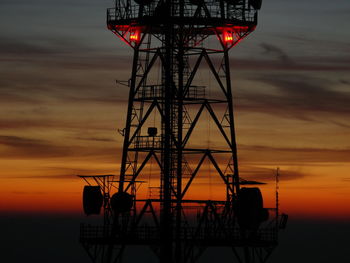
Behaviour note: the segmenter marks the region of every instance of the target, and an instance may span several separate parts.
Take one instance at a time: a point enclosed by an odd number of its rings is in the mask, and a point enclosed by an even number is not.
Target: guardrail
[[[150,85],[142,87],[137,93],[136,96],[137,99],[142,100],[149,100],[160,99],[164,98],[164,86],[160,85]],[[204,99],[205,97],[205,86],[190,86],[184,96],[184,99],[190,100],[197,99]]]
[[[189,1],[185,1],[184,6],[184,12],[183,17],[186,18],[208,18],[208,17],[216,19],[224,19],[240,21],[245,22],[256,22],[256,17],[257,11],[253,9],[248,9],[241,5],[236,5],[226,6],[223,13],[220,7],[220,1],[205,1],[206,12],[203,7],[200,12],[198,10],[198,6],[193,4]],[[164,9],[159,5],[155,6],[155,2],[148,6],[143,6],[142,14],[140,11],[140,5],[133,3],[127,4],[118,1],[116,7],[107,9],[107,23],[109,23],[126,20],[131,20],[140,18],[151,17],[158,18],[164,16]],[[176,18],[180,17],[180,9],[178,5],[175,5],[172,11],[172,17]]]
[[[162,137],[160,136],[136,136],[134,140],[134,148],[137,149],[142,149],[157,148],[161,148],[162,144]]]
[[[216,227],[204,227],[198,229],[194,227],[182,227],[180,233],[177,232],[172,234],[176,235],[180,234],[180,240],[190,240],[198,242],[211,242],[219,244],[230,243],[244,244],[246,242],[253,243],[261,246],[277,242],[277,232],[275,228],[267,228],[256,230],[258,231],[243,232],[238,228],[227,228],[223,229]],[[105,226],[100,226],[86,225],[82,224],[80,230],[80,239],[84,242],[97,242],[97,240],[110,239],[122,240],[126,242],[146,242],[151,240],[160,242],[160,231],[158,227],[152,226],[138,226],[133,228],[131,227],[124,232],[117,232],[113,235],[112,227],[111,225]]]

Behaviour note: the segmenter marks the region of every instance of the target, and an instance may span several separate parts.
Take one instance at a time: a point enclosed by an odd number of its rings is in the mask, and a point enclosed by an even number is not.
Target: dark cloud
[[[266,182],[270,183],[275,181],[276,180],[277,168],[275,169],[257,166],[248,166],[243,164],[240,168],[240,177],[241,177],[246,180],[255,180],[261,182]],[[303,172],[292,170],[287,170],[283,169],[279,171],[279,180],[284,181],[290,180],[294,180],[311,176],[311,174],[301,173]]]
[[[40,167],[36,169],[38,175],[29,175],[21,174],[13,176],[2,176],[1,179],[21,179],[26,180],[26,179],[30,180],[34,179],[39,180],[45,179],[44,180],[50,179],[59,180],[70,180],[68,181],[77,180],[83,180],[76,175],[92,175],[113,174],[117,171],[113,170],[110,170],[106,168],[99,168],[93,167],[86,169],[80,167],[74,168],[66,167],[63,163],[62,166],[50,167]],[[95,162],[97,160],[97,156],[93,156]],[[99,159],[97,163],[102,163]],[[23,194],[28,193],[23,191]],[[22,193],[21,191],[18,194]]]
[[[239,145],[241,155],[241,159],[245,162],[249,160],[249,162],[263,162],[286,163],[310,163],[317,162],[350,162],[350,148],[341,149],[313,148],[297,148],[277,147],[263,146],[243,145]]]
[[[266,43],[259,44],[264,50],[263,54],[267,57],[277,57],[277,59],[285,63],[293,63],[292,59],[289,57],[287,53],[280,48],[274,45]]]
[[[26,129],[35,128],[52,128],[56,127],[67,128],[78,128],[82,125],[75,122],[60,121],[50,120],[52,121],[42,118],[34,119],[28,119],[22,118],[24,119],[15,118],[17,119],[0,119],[0,126],[4,129],[19,129],[28,128]]]
[[[28,129],[35,128],[46,129],[48,132],[51,128],[64,130],[69,129],[73,129],[82,130],[87,128],[92,130],[105,131],[110,131],[115,129],[115,124],[113,120],[109,121],[102,121],[92,117],[82,116],[76,112],[76,118],[69,120],[63,119],[56,115],[54,116],[43,116],[39,115],[33,118],[31,117],[26,118],[25,116],[21,117],[13,118],[8,118],[0,119],[0,125],[2,129]],[[75,114],[73,112],[70,114]]]
[[[315,78],[301,74],[275,75],[277,74],[265,75],[264,74],[250,78],[257,82],[257,87],[259,82],[270,85],[278,90],[271,93],[261,93],[258,89],[254,89],[254,93],[242,92],[238,99],[239,103],[237,104],[238,108],[246,111],[263,112],[302,119],[310,119],[315,114],[337,114],[348,115],[350,112],[350,93],[339,91],[332,89],[334,84],[332,81],[324,78]]]
[[[43,77],[42,81],[36,80],[32,80],[31,77],[15,82],[15,81],[4,84],[0,90],[0,102],[6,104],[7,104],[17,111],[27,106],[37,109],[32,116],[38,116],[38,109],[40,108],[45,115],[53,109],[57,109],[57,107],[63,103],[70,106],[77,105],[88,104],[92,105],[97,103],[101,103],[108,106],[121,104],[127,102],[127,90],[125,89],[116,88],[111,77],[111,81],[100,88],[96,88],[91,82],[95,82],[93,76],[90,82],[86,80],[82,80],[81,83],[73,80],[56,79],[52,79],[48,81]],[[43,111],[44,108],[48,111]]]
[[[22,176],[18,176],[4,177],[7,179],[63,179],[76,180],[80,179],[75,175],[77,174],[54,174],[52,175],[36,175],[38,176],[32,175],[28,176],[24,175]]]
[[[346,85],[350,85],[350,82],[349,81],[344,79],[340,79],[339,82],[342,84]]]
[[[37,145],[42,144],[43,142],[42,140],[32,139],[14,136],[6,136],[2,135],[1,137],[0,135],[0,144],[13,147],[23,147]]]
[[[1,73],[6,77],[0,78],[0,102],[25,105],[42,104],[51,104],[56,101],[52,100],[76,103],[83,102],[90,103],[111,103],[115,104],[122,101],[126,98],[127,88],[117,89],[114,81],[116,77],[125,80],[129,79],[129,67],[130,61],[127,54],[116,59],[116,55],[106,53],[94,50],[89,47],[74,40],[67,39],[59,41],[48,38],[39,41],[30,39],[21,40],[9,39],[0,39],[0,52],[2,68]],[[118,76],[115,75],[115,70],[119,70]]]
[[[100,71],[102,70],[109,71],[118,69],[121,70],[126,70],[125,65],[130,64],[132,52],[125,47],[123,55],[118,55],[114,52],[117,51],[117,47],[102,46],[98,46],[94,43],[87,42],[82,39],[77,37],[67,36],[61,37],[48,35],[42,36],[34,36],[22,38],[12,37],[5,36],[0,37],[0,54],[1,58],[0,62],[4,63],[10,63],[13,65],[21,65],[21,68],[28,66],[27,72],[31,72],[34,67],[40,68],[47,72],[51,70],[53,74],[57,74],[57,71],[78,70]],[[40,79],[43,76],[37,75]],[[18,74],[18,70],[14,71]]]
[[[233,71],[249,70],[278,71],[278,72],[285,71],[289,72],[290,71],[294,72],[297,71],[330,71],[328,72],[346,71],[350,70],[350,57],[346,56],[342,57],[336,57],[332,58],[320,59],[320,57],[308,57],[306,56],[302,58],[290,58],[290,60],[267,58],[255,59],[257,58],[250,59],[246,59],[240,58],[232,59],[230,64]],[[253,72],[250,74],[254,74]]]
[[[96,51],[96,50],[77,39],[69,37],[61,38],[63,39],[46,36],[47,37],[36,37],[21,39],[16,38],[12,38],[0,37],[0,54],[4,60],[4,56],[8,56],[12,58],[12,60],[17,56],[23,59],[27,57],[34,57],[43,56],[40,58],[45,59],[43,58],[49,59],[51,56],[60,54],[61,55],[65,53],[72,54],[83,53],[87,52]]]
[[[72,151],[71,147],[60,146],[54,145],[48,141],[14,136],[6,136],[2,135],[0,138],[0,145],[7,146],[7,149],[2,151],[0,154],[3,157],[11,158],[16,157],[24,158],[23,157],[29,158],[38,157],[36,158],[51,157],[59,157],[71,155]]]
[[[90,141],[105,142],[113,142],[117,141],[115,139],[100,137],[75,137],[75,139],[82,140]]]
[[[348,124],[347,124],[337,121],[330,120],[329,122],[339,127],[347,129],[350,129],[350,125]]]
[[[328,39],[326,45],[323,38],[317,39],[303,36],[282,34],[278,34],[276,41],[266,42],[260,43],[258,47],[262,48],[262,52],[258,55],[245,58],[240,57],[236,58],[232,57],[231,66],[236,70],[274,70],[279,72],[284,71],[327,71],[331,72],[340,71],[346,71],[350,70],[350,55],[349,57],[350,48],[347,41],[339,39]]]
[[[28,56],[29,55],[49,55],[56,54],[57,50],[52,49],[47,46],[40,46],[38,45],[21,42],[8,42],[3,40],[5,39],[1,39],[0,42],[0,50],[1,50],[0,54],[4,55],[4,54],[12,56],[15,55],[23,56],[24,55]]]
[[[13,103],[17,105],[17,107],[20,103],[22,105],[35,104],[40,104],[44,102],[38,98],[36,98],[32,96],[27,96],[23,94],[17,93],[11,93],[4,90],[0,90],[0,94],[1,98],[0,97],[0,102],[7,103]]]
[[[126,93],[124,98],[119,95],[103,96],[93,97],[92,95],[88,96],[84,95],[80,96],[78,94],[76,95],[64,95],[62,94],[59,98],[67,102],[84,103],[90,104],[95,103],[110,104],[114,105],[119,104],[123,104],[127,105],[126,98]]]
[[[110,145],[107,147],[101,147],[90,145],[81,146],[79,145],[59,145],[59,144],[44,140],[26,138],[24,137],[10,136],[6,136],[2,135],[0,138],[0,145],[4,146],[0,153],[1,158],[23,158],[28,159],[43,158],[66,157],[92,157],[96,158],[99,157],[103,157],[106,162],[111,162],[115,161],[115,157],[119,150],[118,145]]]

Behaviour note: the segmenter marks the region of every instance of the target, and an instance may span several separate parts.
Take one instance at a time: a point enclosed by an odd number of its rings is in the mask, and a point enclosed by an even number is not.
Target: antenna
[[[277,227],[271,227],[273,221],[278,219],[269,215],[277,212],[276,208],[264,208],[262,192],[256,187],[241,187],[241,185],[262,185],[257,181],[248,181],[240,178],[239,173],[234,117],[234,109],[231,85],[229,50],[255,30],[262,1],[240,0],[116,0],[115,7],[107,9],[107,28],[133,49],[133,61],[130,80],[126,123],[121,132],[124,138],[120,174],[108,180],[108,195],[104,224],[100,226],[82,225],[80,241],[93,261],[101,263],[123,262],[123,256],[127,247],[136,246],[149,246],[162,263],[175,263],[197,262],[207,248],[219,246],[232,249],[235,262],[265,262],[277,244]],[[200,198],[204,191],[195,187],[204,171],[206,160],[210,162],[213,168],[209,175],[222,187],[222,193],[212,198]],[[201,117],[206,110],[215,130],[215,136],[211,136],[216,143],[207,145],[201,141]],[[198,74],[205,66],[214,82],[209,85],[217,92],[207,92],[208,88]],[[146,175],[152,162],[157,164],[157,168],[152,170],[152,176]],[[149,117],[156,113],[160,122],[154,124]],[[196,188],[197,195],[190,194]],[[148,183],[136,185],[139,181]]]

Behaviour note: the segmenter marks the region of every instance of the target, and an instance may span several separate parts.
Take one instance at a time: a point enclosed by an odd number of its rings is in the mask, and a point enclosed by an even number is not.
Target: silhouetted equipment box
[[[158,131],[157,132],[157,128],[155,127],[148,127],[148,135],[152,137],[156,136]]]
[[[85,215],[100,214],[101,209],[103,202],[103,195],[102,195],[100,186],[92,186],[88,185],[90,186],[85,186],[83,192],[83,207]]]

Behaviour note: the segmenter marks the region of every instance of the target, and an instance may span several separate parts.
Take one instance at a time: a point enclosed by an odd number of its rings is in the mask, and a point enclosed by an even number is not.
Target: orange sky
[[[124,127],[126,110],[127,88],[121,85],[116,85],[115,80],[125,80],[129,78],[132,58],[130,49],[104,27],[105,7],[99,3],[91,6],[61,7],[68,12],[59,29],[56,24],[45,26],[36,17],[37,8],[27,6],[17,23],[13,23],[14,16],[10,11],[2,16],[6,29],[0,42],[0,103],[1,107],[0,122],[0,213],[22,212],[27,213],[82,213],[81,196],[84,182],[76,178],[75,174],[118,174],[121,155],[122,138],[116,130]],[[266,6],[256,31],[231,51],[232,83],[236,109],[236,125],[241,175],[245,178],[269,182],[263,189],[267,206],[273,204],[274,196],[273,174],[277,167],[281,168],[280,199],[282,211],[299,218],[350,219],[350,95],[348,30],[341,30],[346,24],[341,13],[328,21],[330,29],[317,27],[321,22],[319,17],[308,16],[295,22],[295,11],[275,12]],[[200,197],[203,187],[214,198],[219,190],[216,185],[220,180],[203,175],[191,194]],[[208,116],[204,115],[204,123],[197,132],[197,144],[205,142],[209,146],[221,144],[208,139],[215,137],[214,125],[207,122]],[[214,82],[203,68],[199,75],[199,84],[206,85]],[[42,10],[52,11],[51,7],[40,3]],[[213,186],[203,186],[202,182],[211,182]],[[28,24],[25,33],[22,24]],[[57,22],[46,18],[47,23]],[[39,12],[44,16],[51,12]],[[82,14],[91,14],[83,17],[77,18]],[[211,89],[211,95],[218,91]]]
[[[40,103],[16,99],[15,109],[12,101],[5,101],[2,105],[4,114],[0,120],[4,124],[0,136],[0,163],[2,170],[0,180],[0,212],[49,213],[82,213],[81,202],[81,195],[84,182],[76,178],[75,174],[118,174],[121,155],[122,138],[116,131],[124,125],[126,109],[126,88],[113,86],[114,71],[102,72],[98,72],[88,77],[91,81],[101,79],[111,97],[96,98],[95,90],[89,88],[93,94],[77,92],[72,95],[66,94],[61,98],[44,94]],[[244,178],[265,181],[270,183],[263,187],[267,207],[274,204],[274,191],[273,174],[278,166],[281,170],[280,197],[282,211],[299,218],[350,219],[350,148],[348,142],[350,132],[345,123],[349,120],[348,116],[337,112],[320,112],[316,109],[284,108],[278,109],[279,105],[253,103],[251,100],[267,96],[273,104],[279,91],[271,84],[264,84],[258,90],[252,82],[238,77],[236,92],[236,126],[241,174]],[[191,198],[209,198],[201,195],[204,189],[211,199],[221,195],[220,180],[215,177],[202,176],[189,193]],[[204,143],[211,147],[219,147],[223,142],[209,140],[217,134],[213,123],[208,122],[208,115],[203,115],[203,122],[193,136],[201,139],[191,142],[195,145]],[[246,75],[247,69],[233,71],[233,76]],[[127,76],[127,72],[121,71],[117,76]],[[69,77],[61,74],[62,80],[68,81]],[[75,82],[79,82],[79,74]],[[204,185],[212,182],[212,186]]]
[[[80,173],[79,167],[84,167],[83,173],[114,173],[119,166],[106,162],[101,164],[98,159],[88,157],[84,160],[68,157],[66,158],[53,158],[49,160],[9,160],[0,162],[8,177],[1,178],[0,211],[8,213],[14,212],[29,213],[82,213],[81,196],[84,182],[73,176]],[[279,195],[281,212],[288,213],[291,217],[298,218],[338,219],[343,220],[350,218],[350,181],[347,176],[350,168],[349,163],[331,163],[316,163],[280,165],[280,188]],[[273,207],[275,203],[275,185],[273,181],[274,165],[268,164],[251,164],[242,167],[242,174],[248,178],[259,178],[259,176],[248,177],[249,171],[260,172],[263,181],[269,183],[261,188],[265,198],[265,207]],[[208,193],[210,198],[216,199],[220,198],[223,191],[221,180],[211,171],[212,179],[200,174],[193,184],[193,188],[188,194],[187,198],[199,198],[208,199]],[[13,167],[20,167],[14,171]]]

